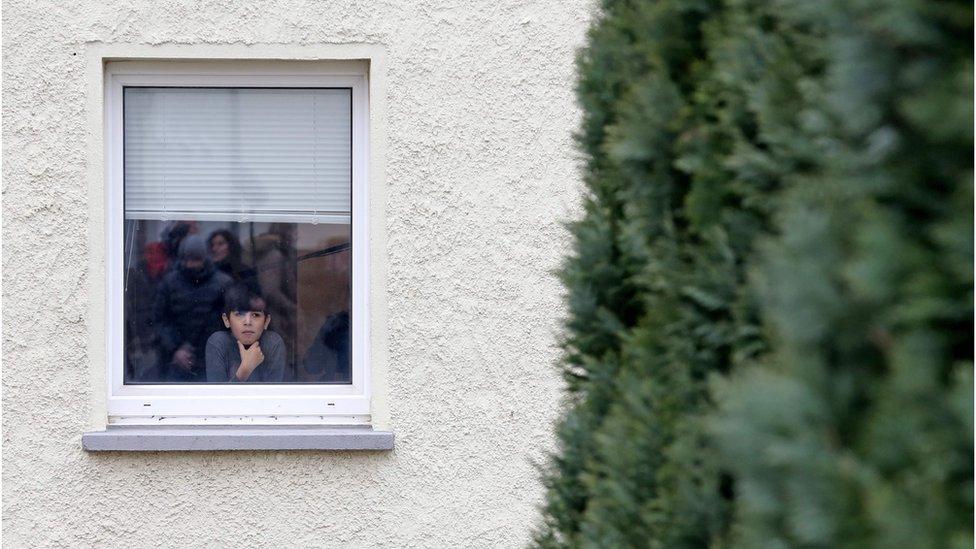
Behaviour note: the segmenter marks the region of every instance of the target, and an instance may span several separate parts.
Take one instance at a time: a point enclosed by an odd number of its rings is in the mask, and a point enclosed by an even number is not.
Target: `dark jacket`
[[[192,276],[178,266],[164,276],[157,290],[153,314],[158,338],[161,360],[160,381],[206,381],[205,356],[206,342],[211,334],[224,328],[221,319],[224,291],[232,282],[231,277],[216,270],[211,262],[207,261],[199,274]],[[188,373],[171,363],[174,352],[184,344],[192,346],[196,357],[193,371]]]
[[[342,312],[330,316],[326,319],[306,353],[303,365],[306,372],[324,382],[339,382],[346,383],[351,382],[351,342],[350,317],[348,312]]]
[[[262,293],[257,271],[256,269],[252,268],[241,262],[233,262],[229,260],[224,260],[214,264],[217,269],[231,277],[235,284],[240,283],[245,285],[254,293],[261,295]]]

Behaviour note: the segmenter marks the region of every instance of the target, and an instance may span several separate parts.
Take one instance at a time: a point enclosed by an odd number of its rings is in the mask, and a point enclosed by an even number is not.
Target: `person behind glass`
[[[154,304],[154,321],[157,331],[160,356],[164,358],[160,368],[160,380],[174,382],[201,382],[206,380],[205,359],[203,354],[208,337],[216,330],[220,330],[220,316],[224,290],[232,284],[232,279],[227,275],[216,270],[208,255],[206,243],[200,235],[189,235],[182,239],[179,247],[178,260],[175,268],[166,273],[159,285]]]
[[[294,241],[295,226],[287,223],[271,223],[266,233],[258,236],[255,240],[254,257],[262,294],[266,301],[269,313],[274,314],[276,330],[285,342],[286,352],[286,375],[287,381],[295,380],[295,361],[297,318],[297,262]]]
[[[307,374],[314,380],[324,382],[336,382],[347,383],[351,381],[351,346],[350,317],[348,311],[343,311],[327,317],[306,353],[302,366]]]
[[[178,263],[179,249],[183,239],[190,235],[198,234],[199,230],[199,225],[197,221],[187,220],[179,220],[168,223],[161,233],[160,237],[165,247],[171,265]]]
[[[208,382],[280,382],[284,380],[285,366],[285,347],[281,336],[268,329],[272,317],[267,311],[264,299],[245,284],[236,284],[226,292],[221,318],[226,330],[215,332],[209,338],[206,345],[206,370]]]
[[[169,267],[165,244],[161,242],[150,242],[143,247],[142,256],[136,266],[129,269],[126,274],[125,324],[127,365],[126,379],[136,381],[159,381],[159,365],[160,361],[153,315],[156,292]]]
[[[226,229],[218,229],[211,233],[208,239],[208,245],[212,259],[217,269],[231,276],[235,283],[244,283],[254,291],[260,293],[257,271],[243,262],[242,257],[242,247],[238,238],[230,231]]]

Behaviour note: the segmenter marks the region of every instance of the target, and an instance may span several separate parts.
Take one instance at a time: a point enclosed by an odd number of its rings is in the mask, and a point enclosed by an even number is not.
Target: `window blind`
[[[351,205],[351,89],[215,88],[181,88],[127,87],[124,91],[124,205],[126,219],[185,219],[243,221],[262,220],[348,222]]]

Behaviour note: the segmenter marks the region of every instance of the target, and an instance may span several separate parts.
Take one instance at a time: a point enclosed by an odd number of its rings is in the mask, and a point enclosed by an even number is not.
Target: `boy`
[[[220,317],[228,331],[219,331],[212,334],[206,343],[206,373],[208,382],[283,382],[285,370],[285,351],[283,339],[276,333],[267,329],[271,320],[263,298],[245,285],[234,285],[225,294],[223,313]]]

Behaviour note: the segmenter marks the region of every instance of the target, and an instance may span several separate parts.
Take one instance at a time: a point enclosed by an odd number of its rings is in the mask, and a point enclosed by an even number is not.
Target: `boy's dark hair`
[[[224,293],[224,305],[222,311],[225,314],[235,311],[259,311],[267,313],[266,307],[263,296],[252,288],[245,284],[236,284],[227,288]],[[255,302],[261,300],[262,306],[256,308]]]

